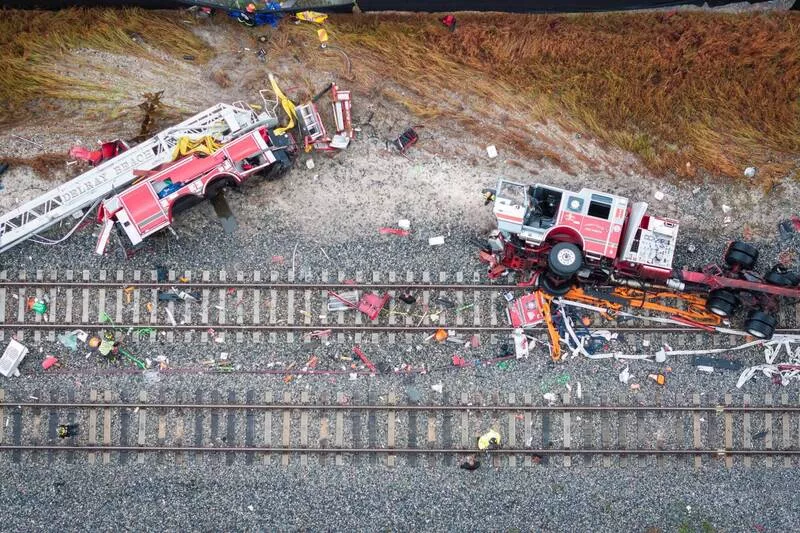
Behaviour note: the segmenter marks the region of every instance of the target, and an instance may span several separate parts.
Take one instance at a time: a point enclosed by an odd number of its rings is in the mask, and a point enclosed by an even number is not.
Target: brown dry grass
[[[356,80],[367,88],[382,87],[381,93],[405,105],[410,111],[426,119],[476,121],[469,108],[497,118],[503,112],[519,121],[554,120],[569,130],[591,132],[596,138],[637,154],[646,166],[658,172],[671,171],[683,176],[691,176],[698,167],[713,174],[740,178],[746,165],[760,167],[759,176],[769,182],[796,168],[800,143],[800,13],[733,14],[667,13],[554,16],[459,15],[456,33],[451,33],[432,15],[333,16],[328,28],[332,44],[349,54]],[[316,43],[313,27],[284,24],[288,42],[300,42],[303,58],[322,61],[320,54],[310,54]],[[507,133],[506,141],[520,150],[532,147],[525,140]]]
[[[35,98],[68,98],[84,100],[102,100],[113,96],[114,88],[77,79],[64,73],[61,63],[68,54],[79,49],[89,49],[124,54],[145,56],[160,62],[158,55],[151,52],[157,50],[179,57],[193,54],[195,61],[204,62],[210,57],[210,51],[203,41],[167,13],[162,13],[137,9],[67,9],[56,12],[30,11],[3,11],[0,20],[0,113],[0,120],[10,117],[15,106]]]

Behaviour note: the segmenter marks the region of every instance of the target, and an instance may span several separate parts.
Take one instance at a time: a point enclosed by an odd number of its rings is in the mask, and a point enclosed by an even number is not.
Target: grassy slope
[[[680,12],[562,16],[474,14],[458,16],[457,30],[450,34],[434,15],[334,16],[325,24],[331,37],[328,53],[320,54],[314,25],[284,23],[272,38],[270,59],[297,58],[304,64],[342,72],[343,53],[349,57],[353,71],[343,74],[362,90],[401,102],[420,119],[454,121],[471,133],[514,147],[522,157],[548,158],[565,167],[559,147],[545,142],[530,123],[554,120],[571,131],[588,132],[610,144],[634,152],[653,171],[692,175],[699,169],[739,179],[745,166],[757,166],[766,184],[796,169],[800,137],[800,13],[734,14]],[[137,10],[94,10],[49,12],[5,12],[0,21],[0,117],[14,118],[15,106],[35,98],[113,99],[115,90],[75,78],[65,69],[71,49],[86,48],[153,57],[150,46],[178,57],[192,53],[200,63],[212,53],[176,16]],[[269,30],[233,29],[251,36]]]
[[[404,96],[412,110],[429,117],[442,113],[467,120],[452,89],[463,88],[484,104],[487,113],[497,113],[496,107],[514,111],[503,121],[510,126],[521,126],[519,122],[554,119],[572,131],[590,131],[603,140],[637,154],[650,169],[693,175],[699,167],[712,173],[739,178],[745,166],[757,166],[766,181],[782,177],[796,168],[800,139],[800,13],[734,14],[680,12],[666,13],[555,16],[459,15],[457,30],[451,34],[433,15],[337,17],[331,22],[332,43],[348,52],[362,80],[387,76],[414,97]]]

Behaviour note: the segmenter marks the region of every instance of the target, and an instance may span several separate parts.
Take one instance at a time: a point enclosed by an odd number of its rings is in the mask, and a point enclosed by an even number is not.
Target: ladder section
[[[150,170],[161,164],[172,160],[172,152],[181,137],[195,137],[209,135],[224,143],[251,129],[265,119],[256,115],[252,110],[225,104],[217,104],[164,131],[50,191],[0,217],[0,253],[41,232],[84,208],[92,206],[115,191],[128,185],[136,178],[134,170]]]

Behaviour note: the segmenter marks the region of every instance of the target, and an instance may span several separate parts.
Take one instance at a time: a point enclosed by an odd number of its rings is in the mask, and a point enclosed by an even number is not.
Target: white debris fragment
[[[442,393],[443,391],[443,383],[439,383],[431,386],[431,389],[436,392],[438,393]]]
[[[576,397],[579,399],[583,398],[582,397],[582,387],[580,382],[577,382],[576,387]]]
[[[490,145],[486,147],[487,153],[489,158],[493,159],[497,157],[498,153],[495,145]]]
[[[165,311],[169,320],[173,327],[177,327],[177,324],[172,312],[167,308],[165,308]]]
[[[357,380],[358,376],[358,374],[356,373],[350,373],[349,375],[349,379],[350,381],[354,381]]]
[[[402,219],[398,221],[398,226],[400,229],[408,231],[410,229],[411,225],[410,220],[406,219]]]
[[[649,347],[650,345],[650,340],[648,339],[643,339],[642,342],[642,346],[645,347]]]
[[[626,366],[624,370],[619,374],[619,381],[627,385],[632,376],[629,371],[629,367]]]
[[[723,204],[721,207],[723,211],[723,213],[727,214],[731,212],[732,208],[730,206]]]
[[[655,191],[654,196],[655,199],[659,201],[663,200],[665,196],[663,192],[659,191]]]
[[[696,367],[698,371],[700,371],[708,373],[712,373],[714,372],[714,368],[710,366],[700,365]]]
[[[744,176],[748,178],[752,178],[756,175],[757,169],[754,167],[747,167],[744,171]]]
[[[557,401],[557,397],[554,393],[551,392],[543,394],[543,398],[548,401],[551,405],[555,403]]]
[[[228,359],[228,355],[230,355],[226,352],[221,352],[220,355],[220,360],[224,361]]]
[[[315,168],[315,164],[313,160],[314,159],[308,159],[306,162],[306,168],[310,170]]]
[[[429,238],[429,245],[432,246],[443,245],[445,241],[445,237],[443,236],[435,236],[437,237],[433,237]]]

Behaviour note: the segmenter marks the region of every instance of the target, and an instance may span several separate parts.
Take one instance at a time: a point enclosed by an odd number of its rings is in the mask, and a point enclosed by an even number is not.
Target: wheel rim
[[[765,338],[766,336],[764,333],[754,329],[750,328],[749,327],[748,332],[749,334],[755,337],[761,338]]]
[[[728,313],[724,310],[720,308],[715,306],[711,306],[709,310],[714,314],[719,316],[724,317],[728,316]]]
[[[564,266],[570,266],[574,264],[577,260],[577,256],[574,251],[568,248],[564,248],[566,249],[559,250],[557,254],[557,258],[559,263]]]

